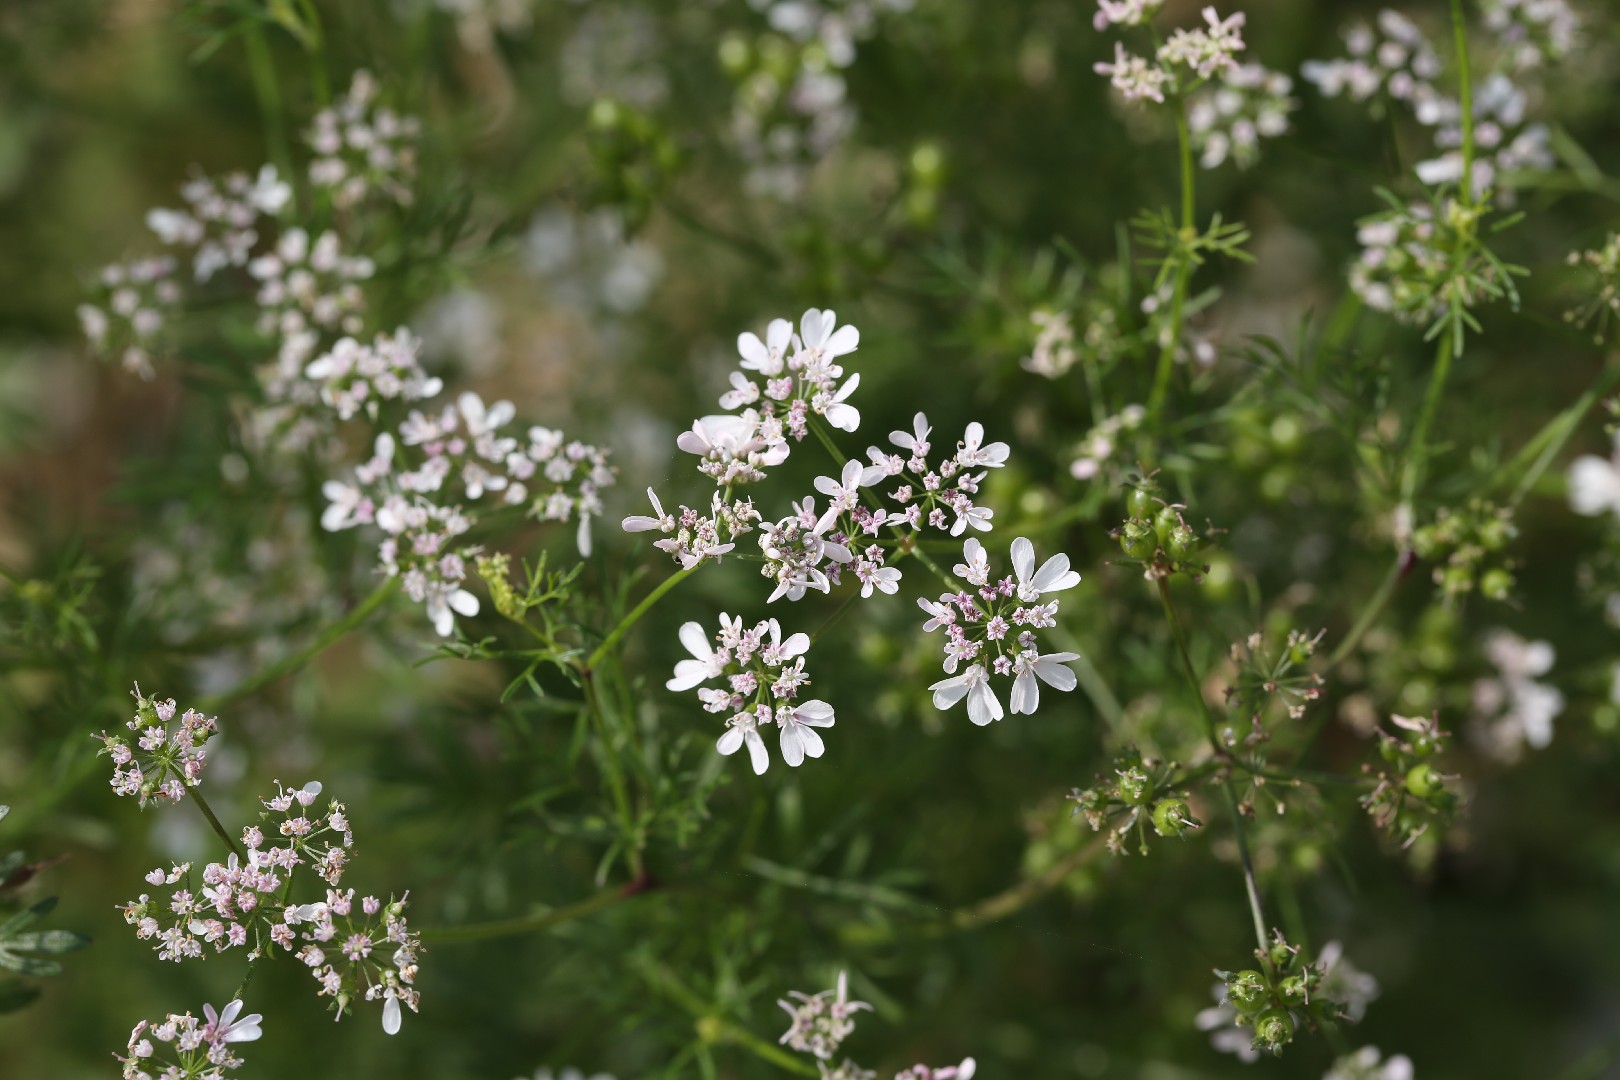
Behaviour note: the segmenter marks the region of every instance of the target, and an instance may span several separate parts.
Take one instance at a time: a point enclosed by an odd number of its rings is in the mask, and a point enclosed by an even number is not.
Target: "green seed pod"
[[[1133,519],[1128,521],[1121,527],[1120,538],[1121,549],[1129,556],[1136,559],[1151,559],[1158,550],[1158,539],[1153,529],[1143,523]]]
[[[1284,971],[1290,968],[1297,956],[1297,952],[1281,939],[1273,941],[1268,950],[1268,958],[1276,971]]]
[[[1294,1029],[1293,1020],[1285,1010],[1273,1009],[1260,1014],[1254,1021],[1254,1048],[1274,1052],[1278,1051],[1292,1040]]]
[[[1279,988],[1285,1000],[1291,1003],[1301,1004],[1305,1003],[1309,995],[1309,981],[1305,975],[1296,974],[1287,977],[1281,981]]]
[[[1159,510],[1154,519],[1154,529],[1161,544],[1168,542],[1174,531],[1183,524],[1179,511],[1172,507],[1166,506]]]
[[[1127,804],[1139,806],[1148,803],[1153,792],[1152,784],[1146,773],[1141,768],[1131,767],[1120,772],[1116,787],[1118,797]]]
[[[1178,523],[1171,532],[1167,545],[1167,552],[1174,558],[1180,560],[1189,559],[1196,555],[1203,545],[1202,539],[1185,523]]]
[[[1152,821],[1155,832],[1162,837],[1177,836],[1197,827],[1201,824],[1191,815],[1187,801],[1177,796],[1159,800],[1154,806],[1152,813]]]
[[[1420,799],[1427,799],[1437,790],[1442,787],[1442,783],[1428,764],[1419,764],[1412,767],[1407,773],[1405,779],[1405,786],[1410,793]]]
[[[1250,969],[1238,972],[1228,978],[1225,988],[1228,1002],[1241,1013],[1252,1013],[1264,1007],[1269,996],[1269,988],[1263,975],[1258,971]]]
[[[1150,519],[1160,504],[1160,490],[1157,484],[1151,481],[1146,481],[1131,489],[1126,496],[1126,506],[1128,514],[1133,518]]]

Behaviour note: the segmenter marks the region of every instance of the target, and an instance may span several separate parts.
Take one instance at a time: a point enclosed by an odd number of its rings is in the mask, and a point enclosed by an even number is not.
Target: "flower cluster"
[[[1192,96],[1188,104],[1188,125],[1193,147],[1199,154],[1201,167],[1212,170],[1229,160],[1245,170],[1258,161],[1260,139],[1279,137],[1288,131],[1288,115],[1298,104],[1291,96],[1292,78],[1254,62],[1228,68],[1216,79]]]
[[[155,376],[151,352],[171,310],[179,303],[182,294],[179,284],[175,279],[176,263],[170,256],[155,256],[107,266],[101,270],[96,280],[95,303],[80,303],[76,312],[83,332],[94,351],[110,355],[116,353],[124,370],[148,381]]]
[[[1031,355],[1022,360],[1022,366],[1027,370],[1051,379],[1059,378],[1070,370],[1079,358],[1075,345],[1075,335],[1070,312],[1036,311],[1031,313],[1031,322],[1037,331]]]
[[[1336,941],[1324,945],[1315,963],[1306,961],[1299,946],[1292,946],[1278,932],[1263,955],[1263,969],[1214,972],[1221,981],[1215,988],[1218,1005],[1200,1012],[1194,1020],[1199,1029],[1211,1032],[1211,1040],[1216,1049],[1236,1054],[1245,1061],[1255,1062],[1261,1053],[1278,1054],[1292,1040],[1301,1019],[1358,1022],[1380,990],[1376,980],[1344,960],[1342,947]]]
[[[477,519],[461,505],[494,496],[504,505],[529,505],[531,514],[543,521],[577,520],[576,541],[582,554],[590,554],[589,520],[601,513],[600,491],[616,479],[605,450],[566,438],[553,429],[532,425],[522,440],[503,431],[516,415],[513,404],[503,401],[489,406],[469,391],[434,415],[413,409],[396,436],[385,431],[375,439],[373,457],[355,468],[352,482],[329,481],[322,487],[329,504],[321,522],[328,531],[373,524],[384,534],[379,546],[379,566],[385,575],[400,578],[409,597],[425,606],[438,634],[451,634],[456,613],[470,617],[479,613],[478,599],[461,586],[477,548],[457,543]],[[354,351],[383,372],[364,376],[377,392],[436,389],[436,380],[408,382],[400,355],[414,352],[408,337],[396,337],[391,344],[382,338],[374,351]],[[363,369],[357,365],[340,374],[337,362],[319,369],[345,394],[355,397]]]
[[[1302,68],[1303,76],[1325,96],[1334,97],[1344,94],[1354,101],[1365,101],[1384,91],[1391,99],[1411,105],[1421,115],[1441,98],[1433,83],[1443,70],[1439,55],[1422,31],[1409,18],[1388,8],[1379,12],[1374,27],[1356,23],[1343,33],[1349,58],[1324,61],[1307,61]]]
[[[305,367],[304,374],[318,389],[320,399],[334,410],[340,419],[349,420],[362,410],[374,421],[377,417],[380,402],[389,400],[420,401],[437,395],[442,389],[442,380],[426,375],[417,358],[421,345],[408,329],[401,327],[393,335],[379,334],[369,346],[349,337],[341,338],[328,350]]]
[[[178,1014],[171,1013],[156,1023],[143,1019],[132,1029],[127,1046],[127,1055],[115,1055],[123,1067],[122,1080],[222,1080],[226,1072],[243,1065],[232,1049],[233,1044],[255,1041],[262,1036],[261,1014],[241,1015],[243,1003],[240,999],[232,1001],[216,1013],[212,1005],[204,1005],[204,1017],[200,1019],[189,1012]]]
[[[1503,560],[1502,553],[1518,536],[1510,507],[1498,506],[1483,499],[1474,499],[1461,509],[1440,508],[1434,521],[1412,531],[1412,549],[1419,557],[1434,565],[1432,576],[1443,597],[1448,603],[1475,590],[1490,599],[1500,601],[1509,598],[1515,582],[1511,561]]]
[[[1149,475],[1131,486],[1126,498],[1127,519],[1109,534],[1116,539],[1128,562],[1142,565],[1146,580],[1160,580],[1182,573],[1197,582],[1208,569],[1201,561],[1209,538],[1216,530],[1209,526],[1202,535],[1187,519],[1185,505],[1166,501],[1161,486]]]
[[[284,923],[276,928],[276,942],[291,951],[294,930],[301,944],[295,952],[320,985],[320,996],[332,997],[337,1018],[356,1000],[381,1001],[381,1024],[386,1034],[397,1034],[402,1025],[402,1005],[419,1012],[419,991],[414,988],[420,937],[409,928],[404,917],[407,897],[385,903],[373,895],[356,900],[354,890],[328,889],[325,901],[287,908]]]
[[[822,1080],[875,1080],[877,1074],[848,1059],[835,1066],[829,1064],[842,1043],[855,1029],[854,1017],[860,1010],[872,1010],[871,1004],[848,999],[848,973],[840,972],[836,987],[813,995],[795,991],[787,992],[793,1000],[779,999],[778,1003],[790,1016],[790,1028],[778,1040],[779,1044],[814,1057]],[[977,1068],[973,1058],[967,1058],[958,1065],[936,1068],[921,1064],[897,1072],[893,1080],[971,1080]]]
[[[841,1044],[855,1029],[854,1014],[862,1010],[872,1010],[871,1004],[849,999],[847,973],[840,972],[836,988],[812,995],[790,990],[787,995],[795,1001],[779,999],[778,1003],[790,1016],[790,1029],[777,1041],[795,1051],[811,1054],[822,1062],[833,1058]]]
[[[1584,300],[1565,313],[1564,319],[1583,328],[1593,327],[1594,341],[1600,345],[1605,341],[1610,320],[1620,315],[1620,233],[1611,232],[1601,247],[1591,250],[1571,252],[1567,260],[1569,265],[1583,271],[1587,280],[1583,287]]]
[[[332,106],[317,113],[305,138],[316,156],[309,166],[309,180],[318,189],[330,191],[335,205],[345,209],[359,205],[375,193],[406,206],[413,200],[410,182],[415,176],[416,146],[421,124],[415,117],[403,116],[377,103],[378,89],[375,79],[364,70],[356,73],[346,94]]]
[[[731,125],[732,138],[747,166],[743,184],[750,193],[786,200],[797,198],[805,186],[810,165],[835,151],[855,129],[856,117],[843,72],[854,62],[857,44],[875,34],[880,15],[908,11],[915,0],[749,0],[753,7],[763,12],[771,32],[754,36],[731,34],[721,42],[721,61],[735,83]]]
[[[1498,177],[1535,170],[1550,170],[1556,163],[1549,144],[1549,131],[1545,124],[1527,122],[1527,97],[1525,91],[1499,72],[1475,89],[1472,104],[1475,154],[1471,178],[1473,192],[1477,198],[1498,185]],[[1418,163],[1415,169],[1420,179],[1431,185],[1461,182],[1463,171],[1461,105],[1450,99],[1441,99],[1425,116],[1435,127],[1435,145],[1443,152],[1438,156]]]
[[[181,187],[185,209],[156,208],[147,213],[147,225],[164,244],[192,250],[193,273],[197,282],[206,282],[225,267],[243,267],[260,236],[258,229],[261,216],[276,217],[291,202],[291,187],[279,177],[274,166],[265,165],[254,179],[240,172],[230,174],[221,182],[200,174]]]
[[[750,499],[723,500],[719,491],[712,493],[710,509],[706,516],[685,505],[680,506],[680,515],[666,514],[655,491],[649,487],[647,493],[654,510],[654,515],[630,515],[621,520],[625,532],[659,531],[666,537],[654,542],[654,547],[666,552],[684,569],[691,569],[706,560],[720,561],[723,555],[734,549],[736,538],[751,531],[761,518]]]
[[[1499,261],[1479,241],[1481,211],[1449,197],[1434,205],[1425,203],[1399,204],[1359,222],[1357,237],[1363,249],[1349,271],[1349,284],[1369,308],[1387,313],[1402,322],[1418,324],[1452,317],[1487,300],[1517,293],[1512,281],[1513,268]]]
[[[1127,405],[1120,413],[1106,417],[1089,431],[1082,440],[1076,456],[1069,469],[1071,475],[1078,480],[1093,480],[1105,476],[1105,469],[1114,458],[1124,438],[1138,430],[1146,416],[1146,409],[1138,404]]]
[[[840,583],[846,567],[860,584],[863,597],[870,597],[874,590],[893,595],[898,589],[901,571],[885,564],[886,550],[877,542],[860,543],[858,537],[875,537],[886,528],[904,533],[933,528],[957,537],[969,529],[989,531],[994,511],[973,502],[986,473],[969,470],[1003,467],[1010,451],[1004,442],[985,443],[982,424],[969,423],[952,456],[933,466],[929,461],[932,429],[923,413],[917,413],[911,431],[891,431],[890,441],[900,454],[869,446],[869,465],[847,460],[838,478],[823,476],[816,478],[815,489],[828,498],[827,510],[817,513],[813,496],[794,504],[794,514],[761,526],[759,544],[767,560],[760,573],[776,583],[769,602],[784,596],[796,601],[812,589],[825,593]],[[898,480],[898,486],[886,494],[894,508],[888,509],[874,496],[875,509],[860,504],[861,492],[888,480]]]
[[[981,726],[1002,718],[1003,708],[990,680],[995,676],[1012,678],[1010,701],[1012,713],[1032,714],[1038,706],[1040,681],[1066,693],[1077,685],[1075,673],[1065,665],[1080,657],[1072,652],[1040,653],[1035,630],[1055,626],[1059,600],[1042,601],[1042,596],[1070,589],[1080,582],[1080,575],[1070,569],[1068,555],[1056,554],[1036,569],[1033,544],[1021,536],[1010,546],[1014,575],[992,580],[986,551],[975,538],[964,544],[964,562],[954,566],[954,574],[973,588],[943,593],[937,600],[919,599],[918,604],[929,617],[922,627],[927,632],[945,628],[944,669],[950,677],[930,685],[935,707],[945,710],[966,698],[970,721]]]
[[[1102,32],[1111,25],[1128,27],[1145,25],[1151,22],[1163,5],[1164,0],[1098,0],[1099,9],[1093,20],[1095,29]]]
[[[1536,750],[1549,746],[1553,735],[1553,721],[1564,708],[1564,696],[1557,688],[1536,680],[1551,670],[1556,656],[1551,644],[1544,641],[1528,642],[1507,630],[1492,630],[1485,642],[1485,655],[1496,669],[1497,675],[1476,680],[1471,689],[1475,723],[1470,733],[1486,753],[1509,764],[1519,759],[1525,744]]]
[[[1379,770],[1368,764],[1363,770],[1375,780],[1374,787],[1359,800],[1379,829],[1409,847],[1435,823],[1448,821],[1458,805],[1458,797],[1446,783],[1457,778],[1442,774],[1434,766],[1434,758],[1449,744],[1450,735],[1440,728],[1437,715],[1429,718],[1392,716],[1391,721],[1399,733],[1378,730],[1379,753],[1386,766]]]
[[[363,325],[364,296],[359,283],[371,278],[376,267],[370,258],[343,255],[336,232],[322,232],[312,243],[307,230],[297,227],[286,229],[271,250],[250,260],[247,272],[259,283],[256,298],[260,311],[257,326],[259,333],[279,343],[274,374],[265,377],[268,400],[278,401],[296,397],[302,371],[327,333],[359,334]]]
[[[1314,655],[1325,631],[1312,635],[1294,628],[1279,648],[1273,651],[1266,647],[1264,635],[1257,632],[1230,646],[1229,654],[1238,671],[1225,695],[1228,707],[1248,713],[1257,728],[1266,709],[1274,703],[1280,705],[1292,720],[1302,719],[1308,705],[1321,699],[1324,677],[1319,673],[1302,670]]]
[[[142,809],[150,802],[178,802],[185,794],[185,788],[198,786],[205,763],[205,744],[218,732],[217,719],[188,708],[181,716],[177,729],[168,728],[177,711],[176,701],[145,698],[136,686],[137,714],[126,723],[130,736],[102,733],[97,736],[115,766],[110,783],[114,792],[121,796],[138,796]]]
[[[277,795],[264,801],[266,826],[250,826],[242,831],[245,864],[233,853],[226,862],[209,862],[200,873],[201,889],[195,888],[190,862],[152,870],[144,878],[150,886],[174,889],[162,902],[145,893],[120,908],[139,939],[152,941],[160,959],[178,962],[203,956],[205,944],[219,952],[251,944],[251,956],[259,956],[271,941],[289,948],[293,937],[283,890],[296,868],[307,865],[329,886],[339,884],[354,840],[343,803],[332,800],[324,813],[305,813],[320,795],[323,786],[315,781],[296,789],[278,788]],[[281,815],[272,827],[268,821],[272,813]]]
[[[819,699],[797,702],[801,689],[811,683],[804,664],[811,639],[801,632],[783,639],[779,623],[774,618],[746,628],[741,619],[721,613],[719,630],[712,640],[699,623],[689,621],[680,627],[679,638],[693,658],[680,661],[666,684],[671,691],[687,691],[718,679],[725,685],[703,687],[696,692],[706,712],[731,715],[716,748],[727,757],[746,745],[755,774],[764,774],[770,761],[760,730],[778,726],[781,758],[792,768],[801,765],[806,757],[820,758],[825,748],[817,729],[835,726],[833,706]]]
[[[1199,79],[1209,79],[1237,70],[1236,56],[1246,48],[1240,32],[1246,21],[1245,13],[1239,12],[1223,19],[1214,7],[1208,5],[1201,13],[1206,25],[1192,30],[1178,29],[1158,48],[1157,57],[1160,63],[1173,66],[1179,64],[1191,69]]]
[[[1563,59],[1575,49],[1580,39],[1581,19],[1566,0],[1483,0],[1483,21],[1509,53],[1508,62],[1513,68],[1521,70],[1539,67],[1546,63]]]
[[[859,385],[859,373],[847,377],[839,359],[857,350],[860,338],[854,325],[837,326],[835,311],[810,308],[802,315],[797,333],[788,319],[771,320],[764,341],[751,331],[738,335],[740,369],[730,374],[732,389],[721,396],[718,403],[726,410],[744,409],[740,415],[704,417],[677,441],[680,449],[704,459],[699,469],[722,486],[759,480],[765,467],[778,464],[789,455],[789,438],[799,442],[808,434],[811,415],[821,416],[833,427],[849,433],[858,429],[860,413],[846,401]]]
[[[1092,787],[1072,790],[1068,798],[1076,804],[1074,813],[1084,816],[1089,827],[1096,833],[1108,828],[1106,847],[1115,855],[1128,854],[1127,841],[1134,831],[1139,853],[1146,856],[1149,850],[1147,832],[1149,825],[1159,837],[1181,836],[1203,825],[1192,813],[1187,792],[1178,789],[1176,765],[1144,757],[1131,747],[1113,763],[1112,776],[1098,775]]]

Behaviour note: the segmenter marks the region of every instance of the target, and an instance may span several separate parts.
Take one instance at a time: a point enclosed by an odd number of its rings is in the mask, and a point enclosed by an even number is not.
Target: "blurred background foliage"
[[[820,305],[860,327],[862,433],[871,441],[923,409],[944,433],[978,418],[1015,453],[989,486],[997,550],[1016,534],[1071,553],[1085,577],[1064,623],[1101,683],[984,730],[929,705],[935,660],[909,596],[861,605],[818,641],[811,670],[840,715],[825,760],[756,778],[712,753],[713,720],[663,688],[683,619],[767,615],[751,565],[732,561],[683,585],[630,638],[623,699],[638,746],[631,772],[652,817],[641,892],[542,934],[427,946],[421,1012],[388,1040],[368,1013],[334,1026],[290,959],[257,974],[248,1004],[267,1018],[241,1075],[507,1077],[571,1065],[624,1077],[777,1074],[731,1036],[744,1029],[774,1043],[782,992],[829,987],[841,968],[876,1010],[849,1048],[870,1065],[977,1058],[982,1077],[1319,1076],[1334,1054],[1320,1037],[1252,1066],[1215,1052],[1191,1021],[1210,1001],[1211,969],[1243,967],[1252,943],[1232,838],[1214,801],[1200,794],[1201,834],[1111,859],[1065,800],[1129,743],[1185,761],[1201,738],[1152,592],[1106,535],[1122,519],[1118,487],[1067,470],[1095,415],[1146,399],[1153,358],[1128,345],[1093,393],[1078,370],[1053,383],[1025,371],[1035,309],[1073,307],[1081,332],[1107,307],[1129,332],[1150,275],[1118,269],[1132,216],[1177,201],[1173,131],[1112,102],[1091,66],[1111,51],[1080,0],[927,0],[883,18],[846,73],[857,125],[788,192],[761,192],[732,135],[737,71],[770,62],[764,17],[742,0],[534,2],[525,21],[482,23],[420,1],[319,2],[320,51],[246,2],[10,0],[0,7],[0,569],[0,849],[67,857],[27,889],[63,898],[50,923],[94,938],[26,1011],[0,1016],[0,1076],[105,1076],[136,1018],[224,1001],[241,975],[236,960],[161,965],[115,911],[154,864],[208,852],[210,837],[189,806],[142,814],[112,797],[91,734],[128,718],[130,685],[195,705],[294,650],[371,590],[369,555],[351,534],[321,534],[318,463],[290,484],[255,462],[240,433],[243,351],[199,330],[145,383],[89,356],[73,315],[96,268],[152,247],[141,223],[197,167],[212,175],[291,155],[322,91],[364,68],[425,125],[417,197],[376,237],[368,296],[378,329],[409,321],[448,383],[516,402],[520,414],[613,449],[622,471],[579,590],[645,590],[666,564],[612,526],[654,482],[667,503],[707,498],[672,439],[722,391],[736,333]],[[1350,789],[1291,794],[1283,817],[1262,797],[1252,834],[1271,920],[1314,948],[1338,939],[1383,991],[1349,1041],[1406,1053],[1429,1078],[1620,1076],[1620,736],[1608,690],[1616,640],[1600,602],[1620,585],[1605,528],[1569,514],[1556,467],[1523,503],[1513,601],[1444,604],[1417,569],[1291,738],[1311,768],[1353,773],[1376,756],[1364,719],[1439,710],[1447,727],[1463,729],[1488,627],[1554,642],[1567,705],[1552,745],[1506,770],[1460,749],[1468,815],[1407,852],[1379,839]],[[1178,383],[1163,463],[1193,515],[1227,529],[1204,585],[1175,587],[1204,671],[1253,630],[1322,629],[1339,642],[1389,566],[1395,490],[1367,448],[1418,406],[1433,358],[1420,334],[1345,301],[1344,272],[1379,185],[1412,194],[1410,132],[1295,81],[1298,112],[1255,169],[1200,172],[1200,207],[1250,224],[1255,263],[1215,262],[1197,275],[1198,327],[1220,359]],[[361,891],[411,890],[413,926],[436,929],[574,903],[620,883],[596,742],[566,681],[500,699],[519,662],[445,656],[416,607],[400,603],[301,672],[227,704],[207,784],[222,818],[241,822],[272,781],[320,780],[351,807]],[[1564,254],[1600,244],[1616,220],[1620,22],[1590,2],[1580,61],[1552,71],[1544,99],[1563,165],[1524,187],[1503,254],[1530,269],[1520,309],[1490,308],[1453,375],[1417,519],[1461,502],[1597,377],[1604,354],[1560,318],[1580,297]],[[1281,71],[1339,52],[1339,28],[1377,7],[1343,0],[1247,0],[1249,54]],[[502,535],[515,556],[574,560],[570,528]],[[775,483],[794,492],[828,469],[807,443]],[[265,42],[279,109],[266,110],[245,27]],[[837,607],[814,599],[769,614],[811,632]],[[1408,12],[1444,41],[1445,4],[1422,0]],[[510,634],[489,611],[463,628],[471,640]],[[1572,446],[1603,452],[1602,421],[1591,416]]]

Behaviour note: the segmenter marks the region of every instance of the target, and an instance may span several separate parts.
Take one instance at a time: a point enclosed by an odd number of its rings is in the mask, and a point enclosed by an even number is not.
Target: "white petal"
[[[393,1035],[398,1033],[401,1027],[402,1015],[397,995],[392,991],[388,991],[385,998],[382,1017],[382,1026],[386,1034]]]
[[[713,656],[713,651],[708,634],[702,625],[694,621],[690,621],[681,625],[678,632],[680,640],[692,656],[698,660],[708,662]]]
[[[752,768],[756,775],[763,775],[767,770],[769,763],[768,753],[763,740],[756,730],[748,730],[745,736],[745,741],[749,751]]]
[[[1021,585],[1029,582],[1031,574],[1034,568],[1034,550],[1031,541],[1024,537],[1016,537],[1012,543],[1011,548],[1011,558],[1017,582]]]
[[[1003,708],[986,678],[974,684],[968,696],[968,705],[969,719],[976,725],[983,726],[1003,718]]]
[[[1613,510],[1620,512],[1620,474],[1611,462],[1587,454],[1579,458],[1572,464],[1568,476],[1569,491],[1572,508],[1579,514],[1590,516]]]
[[[1039,701],[1039,684],[1033,675],[1026,671],[1018,674],[1014,681],[1010,697],[1010,706],[1012,714],[1032,714],[1036,711]]]
[[[782,727],[779,741],[782,758],[787,765],[795,768],[802,764],[806,753],[803,735],[806,729],[797,724],[789,723]]]
[[[700,660],[682,660],[676,664],[673,677],[666,682],[666,689],[677,692],[693,689],[710,678],[708,662]]]
[[[1061,591],[1071,588],[1078,584],[1082,577],[1076,572],[1071,570],[1069,556],[1060,552],[1048,559],[1034,576],[1032,583],[1035,589],[1041,593]]]
[[[825,751],[825,745],[819,734],[811,727],[795,724],[794,727],[798,730],[803,747],[803,751],[806,756],[813,758],[821,758]]]
[[[857,350],[859,343],[859,330],[851,324],[838,329],[825,344],[824,351],[834,357],[844,355]]]
[[[790,659],[805,653],[811,644],[808,635],[801,632],[790,636],[781,646],[781,653],[784,659]]]
[[[769,354],[765,345],[753,332],[745,332],[739,335],[737,342],[738,351],[741,357],[750,364],[756,367],[767,362]]]
[[[730,756],[743,746],[744,740],[744,732],[742,728],[733,726],[729,728],[721,735],[716,744],[718,752],[724,756]]]
[[[1077,676],[1066,664],[1071,661],[1079,658],[1078,654],[1065,652],[1049,654],[1038,659],[1033,666],[1034,673],[1044,682],[1056,689],[1065,692],[1072,691],[1077,684]]]
[[[835,722],[834,709],[830,704],[819,699],[812,699],[801,704],[795,708],[794,714],[800,723],[815,727],[833,727]]]
[[[468,617],[476,616],[480,610],[480,603],[475,595],[464,589],[458,589],[448,597],[448,606],[458,614]]]

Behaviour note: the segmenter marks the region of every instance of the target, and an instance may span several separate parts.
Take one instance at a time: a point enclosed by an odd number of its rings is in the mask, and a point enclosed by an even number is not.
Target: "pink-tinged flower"
[[[1073,587],[1081,581],[1080,574],[1070,569],[1070,558],[1062,552],[1051,557],[1037,570],[1033,569],[1035,557],[1033,545],[1027,538],[1017,537],[1011,545],[1011,556],[1017,581],[1017,595],[1025,604],[1035,602],[1042,594],[1064,591]]]
[[[983,665],[975,663],[960,674],[937,682],[930,686],[935,707],[945,711],[967,697],[969,720],[980,727],[1004,717],[1003,709],[988,681],[988,675]]]
[[[981,542],[974,538],[969,538],[964,544],[964,562],[956,564],[953,568],[953,573],[973,585],[982,587],[986,585],[989,575],[988,556]]]
[[[824,701],[813,699],[791,708],[783,707],[776,710],[776,719],[780,729],[780,748],[783,759],[790,767],[798,767],[806,757],[819,758],[824,754],[824,743],[815,728],[831,728],[835,722],[833,706]]]
[[[222,1041],[228,1043],[255,1041],[262,1036],[261,1023],[263,1016],[257,1013],[240,1017],[244,1004],[240,999],[229,1002],[217,1015],[212,1005],[204,1004],[204,1013],[207,1020],[204,1037],[210,1041]]]
[[[758,730],[758,722],[753,712],[738,712],[730,719],[728,729],[717,742],[717,750],[721,755],[730,756],[746,744],[753,770],[759,776],[766,772],[769,762],[768,752]]]
[[[1020,651],[1013,660],[1014,683],[1011,693],[1011,713],[1033,714],[1039,705],[1039,680],[1060,691],[1072,691],[1077,683],[1076,675],[1066,664],[1079,658],[1079,653],[1061,652],[1041,655],[1032,647]]]
[[[829,509],[816,521],[815,533],[823,533],[835,522],[840,514],[854,508],[859,498],[859,490],[863,486],[865,469],[858,460],[849,460],[844,465],[839,480],[824,476],[817,477],[814,482],[816,490],[829,497]]]
[[[683,691],[691,689],[720,674],[724,667],[725,657],[714,650],[703,627],[698,622],[686,622],[679,628],[679,637],[682,643],[692,655],[693,659],[682,660],[677,663],[673,677],[666,682],[666,687],[672,691]]]
[[[925,458],[931,448],[928,439],[932,429],[924,413],[918,412],[914,417],[914,432],[891,431],[889,435],[891,443],[903,449],[911,451],[913,456]]]
[[[453,633],[455,616],[474,617],[480,613],[480,601],[467,589],[442,587],[433,589],[427,596],[425,602],[426,611],[437,633],[444,638]]]

